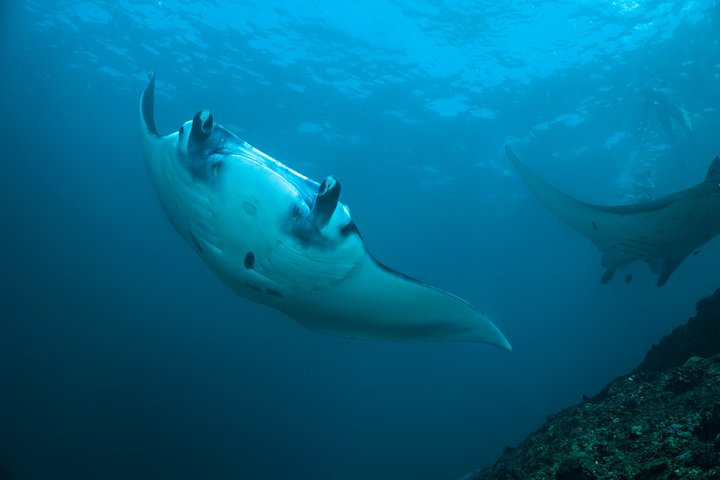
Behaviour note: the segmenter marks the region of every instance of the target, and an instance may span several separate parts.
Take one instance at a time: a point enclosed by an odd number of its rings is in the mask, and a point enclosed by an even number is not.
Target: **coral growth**
[[[515,448],[508,448],[494,465],[474,474],[474,480],[603,480],[720,479],[720,289],[697,304],[697,315],[652,347],[639,367],[629,375],[614,380],[598,394],[549,418],[545,424]]]

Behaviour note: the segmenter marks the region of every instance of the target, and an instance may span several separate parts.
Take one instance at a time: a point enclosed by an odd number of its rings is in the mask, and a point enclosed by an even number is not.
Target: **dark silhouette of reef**
[[[651,347],[644,360],[632,373],[615,379],[594,397],[584,397],[583,402],[548,418],[545,424],[515,448],[508,447],[495,464],[466,477],[481,480],[619,480],[720,479],[720,289],[698,303],[696,316]]]

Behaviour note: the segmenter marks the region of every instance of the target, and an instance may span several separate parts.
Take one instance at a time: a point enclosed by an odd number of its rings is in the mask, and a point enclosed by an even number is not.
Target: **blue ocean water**
[[[592,244],[541,208],[503,156],[506,143],[540,174],[571,194],[596,203],[630,203],[658,197],[699,182],[713,157],[719,153],[720,1],[599,0],[539,2],[407,0],[383,1],[8,1],[0,5],[0,208],[2,261],[0,272],[0,478],[421,479],[454,479],[493,461],[505,446],[518,443],[550,414],[597,391],[611,379],[634,368],[651,344],[694,312],[695,302],[719,286],[720,243],[715,239],[686,261],[661,289],[645,265],[634,265],[632,283],[600,284],[600,255]],[[157,119],[160,132],[169,133],[203,107],[213,110],[216,120],[262,150],[316,180],[334,173],[370,250],[386,264],[459,295],[486,311],[514,345],[511,353],[485,345],[356,341],[313,333],[279,313],[235,296],[206,268],[165,219],[149,181],[140,150],[138,100],[150,70],[157,72]],[[660,93],[682,116],[686,129],[669,131],[643,99],[648,88]]]

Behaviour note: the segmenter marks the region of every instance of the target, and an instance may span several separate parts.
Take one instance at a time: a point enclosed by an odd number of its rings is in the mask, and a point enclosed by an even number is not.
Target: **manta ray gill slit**
[[[252,269],[254,268],[255,256],[253,252],[252,251],[248,251],[248,252],[245,256],[244,261],[244,265],[246,269]]]

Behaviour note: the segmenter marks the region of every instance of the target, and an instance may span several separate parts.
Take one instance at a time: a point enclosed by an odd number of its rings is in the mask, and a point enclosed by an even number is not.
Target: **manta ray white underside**
[[[279,310],[311,329],[338,336],[400,340],[445,340],[489,343],[509,350],[510,346],[505,337],[487,317],[462,299],[385,267],[369,254],[345,204],[338,201],[341,185],[331,176],[320,184],[307,178],[244,142],[214,122],[209,112],[203,110],[173,133],[162,137],[156,130],[154,118],[154,78],[152,74],[141,98],[141,118],[144,155],[152,182],[162,207],[172,225],[222,281],[239,295]]]

